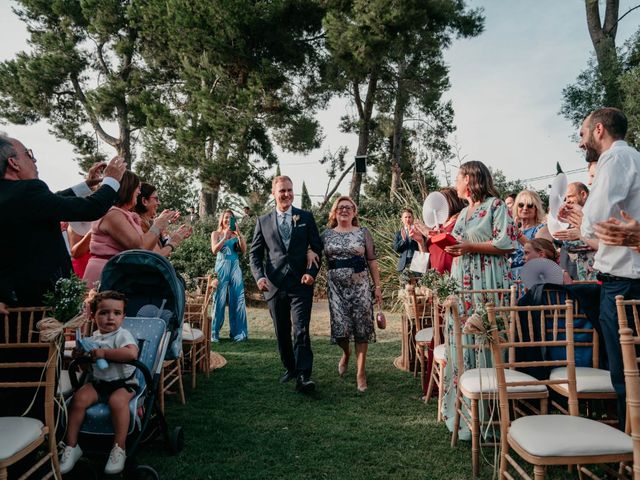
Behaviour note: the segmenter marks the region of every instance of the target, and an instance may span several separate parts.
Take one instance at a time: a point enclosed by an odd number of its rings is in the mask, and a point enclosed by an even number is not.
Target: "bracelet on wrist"
[[[171,249],[171,252],[174,252],[175,251],[175,247],[172,243],[168,243],[165,245]]]
[[[155,225],[151,225],[150,229],[148,230],[157,236],[160,236],[161,232],[159,228]]]

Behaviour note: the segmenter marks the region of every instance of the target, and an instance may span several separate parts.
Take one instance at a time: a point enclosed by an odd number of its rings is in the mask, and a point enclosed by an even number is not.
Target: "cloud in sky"
[[[502,169],[509,179],[526,178],[555,173],[555,165],[558,160],[566,171],[586,166],[582,156],[571,137],[575,132],[574,128],[559,115],[562,88],[574,81],[580,71],[585,68],[593,49],[586,26],[584,0],[543,0],[535,2],[528,0],[472,0],[467,3],[472,7],[483,7],[486,18],[485,31],[479,37],[455,41],[445,55],[450,71],[451,89],[445,96],[453,102],[457,130],[455,137],[462,154],[468,160],[481,160],[491,167]],[[350,146],[350,155],[354,155],[358,136],[341,134],[337,128],[342,114],[355,113],[346,100],[338,99],[331,103],[331,108],[318,114],[326,135],[324,146],[307,156],[280,154],[282,172],[292,177],[296,190],[300,193],[303,179],[312,195],[324,194],[327,182],[325,167],[316,163],[326,150],[336,151],[342,145]],[[8,125],[0,127],[23,141],[38,155],[40,175],[53,189],[61,189],[80,179],[70,146],[49,134],[44,123],[33,126],[23,127]],[[0,1],[0,27],[6,40],[0,43],[0,61],[12,58],[18,51],[26,49],[27,32],[24,26],[10,10],[11,4]],[[617,39],[619,46],[632,35],[640,22],[640,10],[633,12],[620,22]],[[621,15],[635,4],[630,0],[621,0]],[[343,182],[340,192],[348,192],[349,175]],[[573,175],[574,180],[586,180],[586,172]],[[546,181],[536,181],[534,187],[543,188]],[[105,146],[104,151],[110,155],[114,151]]]

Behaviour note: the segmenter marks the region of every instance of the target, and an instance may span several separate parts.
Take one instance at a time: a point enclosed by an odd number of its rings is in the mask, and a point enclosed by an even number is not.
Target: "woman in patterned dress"
[[[451,234],[460,242],[444,249],[454,257],[450,275],[457,280],[463,290],[500,289],[508,289],[511,283],[507,255],[515,249],[517,237],[516,229],[512,218],[496,190],[489,170],[482,162],[472,161],[461,165],[456,181],[456,189],[459,197],[470,204],[461,211]],[[452,329],[452,318],[447,321],[450,347],[445,373],[445,389],[442,408],[447,427],[452,431],[454,427],[456,388],[458,374],[456,362],[455,342]],[[491,299],[474,299],[465,296],[459,309],[461,315],[469,314],[474,302],[485,302]],[[463,355],[465,368],[475,368],[476,360],[474,352],[466,348]],[[470,435],[465,422],[460,422],[459,439],[469,439]],[[472,344],[474,339],[463,336],[463,343]]]
[[[356,378],[358,391],[363,392],[368,388],[365,368],[367,351],[369,342],[375,342],[375,334],[373,310],[374,297],[379,306],[381,298],[380,276],[372,236],[367,229],[359,226],[357,215],[357,206],[349,196],[342,196],[335,201],[329,215],[328,229],[321,234],[328,265],[327,279],[331,329],[331,342],[339,345],[343,353],[338,365],[338,371],[341,378],[346,372],[351,354],[350,341],[354,340],[356,355]],[[372,295],[372,281],[375,288]]]
[[[244,254],[247,248],[246,240],[237,227],[232,231],[231,226],[231,220],[234,215],[231,210],[226,210],[221,213],[217,230],[211,233],[211,248],[216,257],[215,271],[217,275],[218,285],[213,300],[213,312],[211,340],[218,343],[220,330],[224,322],[225,310],[228,297],[229,305],[229,316],[230,338],[237,342],[246,340],[248,336],[248,331],[246,307],[243,278],[239,262],[239,253]]]

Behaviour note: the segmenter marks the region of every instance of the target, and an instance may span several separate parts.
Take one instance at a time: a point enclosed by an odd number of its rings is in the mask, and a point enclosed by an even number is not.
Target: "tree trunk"
[[[392,175],[390,189],[390,201],[395,201],[397,192],[399,188],[401,179],[401,163],[402,151],[403,129],[403,122],[406,105],[406,93],[403,80],[406,64],[404,57],[399,63],[398,69],[397,89],[394,110],[394,125],[392,145],[391,171]]]
[[[356,155],[359,156],[367,155],[370,135],[371,121],[378,79],[378,74],[377,69],[373,69],[370,75],[367,90],[366,98],[363,105],[358,84],[355,80],[353,85],[355,101],[359,116],[359,130],[358,147]],[[354,169],[350,187],[349,196],[358,204],[363,175]]]
[[[598,0],[585,0],[586,13],[588,30],[595,50],[598,68],[605,90],[605,106],[622,108],[622,95],[618,83],[618,79],[621,72],[621,68],[615,43],[619,10],[619,0],[607,0],[606,4],[604,25],[601,21]]]
[[[201,188],[199,200],[199,215],[202,220],[206,217],[215,218],[220,190],[220,182],[218,179],[214,179],[201,183]]]

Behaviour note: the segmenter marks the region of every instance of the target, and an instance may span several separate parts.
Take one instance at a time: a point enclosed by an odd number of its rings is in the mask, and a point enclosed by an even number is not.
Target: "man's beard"
[[[585,161],[589,163],[598,161],[600,154],[592,147],[588,145],[587,145],[585,149]]]

